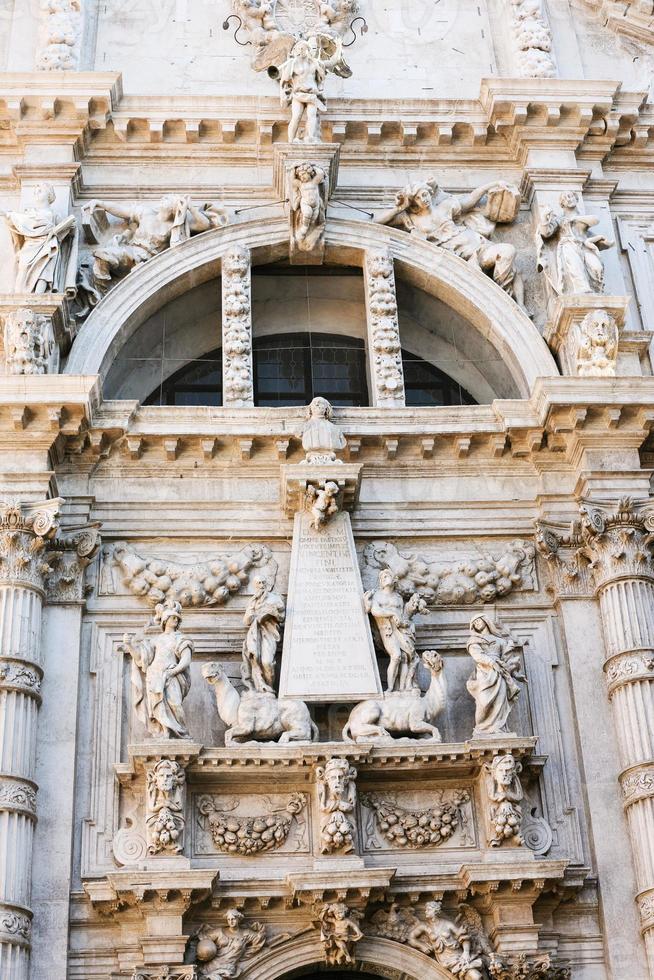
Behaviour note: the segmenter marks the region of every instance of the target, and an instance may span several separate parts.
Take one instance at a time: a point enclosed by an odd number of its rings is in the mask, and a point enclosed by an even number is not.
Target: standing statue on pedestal
[[[515,221],[519,213],[520,193],[517,187],[499,182],[488,183],[461,197],[442,192],[434,178],[408,186],[396,196],[394,207],[375,218],[378,223],[400,228],[441,246],[486,272],[500,286],[513,297],[520,306],[524,306],[524,284],[515,266],[517,250],[511,243],[494,243],[490,238],[498,223],[507,224]],[[483,210],[477,207],[485,197],[488,202]]]
[[[280,639],[279,628],[285,617],[285,604],[281,596],[274,592],[270,583],[260,576],[256,576],[253,580],[254,593],[245,610],[244,623],[248,630],[242,651],[243,662],[241,672],[246,689],[261,692],[274,693],[275,667],[275,660],[277,645]]]
[[[302,431],[302,444],[306,454],[306,462],[314,464],[337,463],[336,452],[345,449],[346,441],[340,429],[331,421],[332,415],[332,408],[328,400],[322,397],[316,397],[311,402],[308,409],[309,418]]]
[[[517,681],[527,681],[521,670],[520,656],[515,655],[521,646],[508,630],[486,616],[475,616],[471,623],[467,651],[475,663],[475,671],[467,682],[467,690],[476,702],[474,737],[485,737],[500,734],[513,734],[507,731],[507,722],[513,703],[519,697],[520,687]]]
[[[118,652],[130,655],[132,660],[132,682],[135,708],[142,714],[152,736],[159,738],[189,738],[183,707],[183,703],[191,686],[190,667],[193,650],[193,643],[179,631],[182,615],[182,604],[172,599],[156,606],[153,623],[161,628],[161,634],[153,640],[142,631],[134,636],[126,634],[118,648]]]
[[[373,617],[379,632],[384,648],[390,659],[387,678],[387,692],[419,690],[416,680],[416,673],[419,660],[416,650],[415,627],[413,620],[416,614],[427,612],[426,602],[415,592],[406,603],[397,589],[397,578],[390,569],[383,569],[379,575],[378,586],[376,590],[365,593],[364,600],[366,611]]]
[[[280,93],[282,107],[291,107],[291,118],[288,130],[288,142],[318,143],[321,139],[321,127],[319,113],[327,111],[324,99],[324,84],[327,74],[331,71],[345,78],[352,74],[343,59],[341,39],[331,34],[313,33],[296,41],[286,60],[279,69]],[[300,138],[300,126],[304,120],[304,137]]]
[[[440,901],[428,902],[425,908],[426,923],[420,923],[409,933],[408,944],[429,956],[433,956],[438,964],[448,970],[460,980],[484,980],[483,961],[474,951],[471,939],[466,930],[440,914],[442,906]]]
[[[580,214],[578,209],[579,199],[575,192],[563,192],[560,197],[561,212],[557,215],[552,208],[543,208],[537,229],[536,238],[539,270],[544,272],[549,288],[555,296],[574,294],[604,293],[604,269],[600,251],[611,248],[615,243],[601,234],[590,234],[590,230],[600,222],[596,216]]]
[[[78,241],[76,220],[73,214],[60,221],[52,207],[56,197],[53,186],[48,183],[38,183],[34,189],[34,206],[15,212],[0,212],[0,216],[7,224],[11,237],[11,246],[7,249],[0,247],[0,264],[15,268],[14,291],[18,293],[66,293],[73,296],[76,290],[77,252]]]

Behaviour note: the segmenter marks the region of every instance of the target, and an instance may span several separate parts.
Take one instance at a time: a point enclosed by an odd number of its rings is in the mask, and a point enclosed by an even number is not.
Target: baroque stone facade
[[[431,5],[399,0],[136,0],[130,3],[46,0],[0,4],[0,675],[0,980],[271,980],[355,976],[375,980],[642,980],[654,977],[654,387],[650,350],[654,327],[653,50],[652,4],[603,0],[443,0]]]

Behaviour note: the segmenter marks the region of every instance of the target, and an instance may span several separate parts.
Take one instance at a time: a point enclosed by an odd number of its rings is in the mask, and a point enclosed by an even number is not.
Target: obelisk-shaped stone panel
[[[349,702],[381,695],[381,685],[369,622],[363,604],[363,591],[349,516],[346,512],[337,513],[321,530],[311,528],[311,514],[301,511],[295,518],[279,698],[296,698],[310,702]]]

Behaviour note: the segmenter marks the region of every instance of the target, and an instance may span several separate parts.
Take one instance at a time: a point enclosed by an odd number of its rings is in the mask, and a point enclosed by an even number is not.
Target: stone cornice
[[[563,149],[601,160],[616,147],[646,144],[649,138],[648,107],[643,106],[644,92],[622,92],[617,80],[509,79],[482,79],[479,100],[419,100],[329,99],[324,122],[324,140],[342,144],[343,163],[388,164],[395,154],[404,163],[414,157],[422,163],[471,160],[489,166],[524,165],[530,148]],[[192,160],[231,165],[250,165],[255,151],[259,162],[273,161],[272,145],[285,139],[286,118],[276,97],[122,96],[121,76],[110,73],[36,73],[6,73],[0,77],[0,122],[4,122],[18,147],[33,141],[72,144],[77,158],[109,159],[116,163],[141,159]],[[103,130],[102,140],[94,142],[94,134]]]

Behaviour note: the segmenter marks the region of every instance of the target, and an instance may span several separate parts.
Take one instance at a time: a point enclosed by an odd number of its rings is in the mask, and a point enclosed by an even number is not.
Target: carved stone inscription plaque
[[[298,513],[295,518],[280,690],[280,696],[318,702],[355,701],[382,694],[371,631],[363,604],[363,592],[348,512],[340,513],[318,531],[311,527],[311,514]]]

